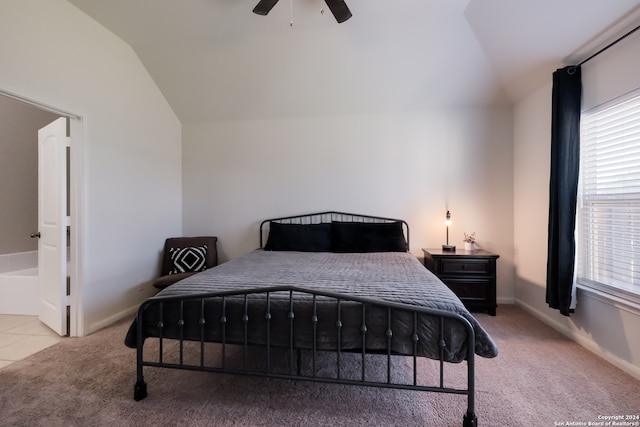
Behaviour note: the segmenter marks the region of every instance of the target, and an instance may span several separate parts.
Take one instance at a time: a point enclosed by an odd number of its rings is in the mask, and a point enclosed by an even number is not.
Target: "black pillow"
[[[275,222],[270,222],[270,227],[268,239],[264,249],[271,251],[291,251],[314,252],[326,252],[331,251],[332,246],[331,241],[331,224],[326,223],[320,224],[286,224]]]
[[[403,231],[402,222],[396,220],[395,222],[373,223],[343,222],[332,222],[332,230],[333,252],[354,252],[358,253],[371,252],[407,252],[407,246]]]
[[[189,272],[199,272],[206,269],[207,245],[202,245],[204,246],[179,248],[170,248],[169,250],[171,261],[171,267],[168,274],[175,274]]]

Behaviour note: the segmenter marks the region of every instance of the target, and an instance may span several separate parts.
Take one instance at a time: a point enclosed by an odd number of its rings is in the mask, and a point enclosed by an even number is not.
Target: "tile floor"
[[[23,359],[48,347],[57,343],[64,338],[59,336],[47,327],[35,316],[13,315],[0,315],[0,369],[16,361]]]

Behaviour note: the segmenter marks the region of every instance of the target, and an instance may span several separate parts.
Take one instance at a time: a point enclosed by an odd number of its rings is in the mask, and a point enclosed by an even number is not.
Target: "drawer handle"
[[[464,264],[462,264],[461,269],[464,270],[466,269],[466,265]]]

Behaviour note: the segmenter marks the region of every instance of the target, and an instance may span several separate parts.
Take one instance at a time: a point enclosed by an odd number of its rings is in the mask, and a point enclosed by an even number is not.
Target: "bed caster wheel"
[[[143,381],[137,381],[134,387],[134,399],[135,401],[139,401],[143,399],[147,396],[147,386],[145,382]]]

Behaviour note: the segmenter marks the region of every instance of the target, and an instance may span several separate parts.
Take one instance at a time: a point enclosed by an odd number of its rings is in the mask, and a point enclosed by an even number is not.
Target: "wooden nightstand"
[[[496,315],[496,261],[499,256],[484,250],[467,251],[459,249],[454,252],[448,252],[441,249],[423,249],[425,266],[439,277],[461,300],[468,309],[475,309],[486,311],[491,315]]]

